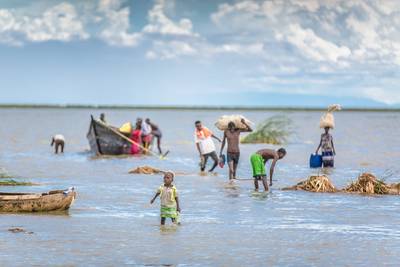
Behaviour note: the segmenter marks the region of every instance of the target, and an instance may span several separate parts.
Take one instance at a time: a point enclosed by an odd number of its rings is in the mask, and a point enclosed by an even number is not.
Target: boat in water
[[[97,155],[117,155],[130,154],[130,150],[131,144],[126,137],[119,133],[117,128],[110,126],[99,120],[94,119],[91,115],[91,121],[88,133],[87,134],[87,139],[88,139],[91,151]]]
[[[69,209],[76,197],[76,193],[73,188],[70,188],[66,190],[56,190],[43,193],[0,193],[0,212],[7,212],[11,213],[16,212],[39,212],[60,211],[64,211]]]

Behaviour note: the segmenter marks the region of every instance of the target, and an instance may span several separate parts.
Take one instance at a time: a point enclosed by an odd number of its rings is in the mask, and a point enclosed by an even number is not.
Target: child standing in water
[[[176,187],[172,183],[174,179],[174,172],[169,171],[164,174],[164,184],[160,186],[150,203],[153,204],[156,198],[160,195],[161,207],[161,225],[165,225],[166,218],[171,218],[172,222],[175,223],[178,217],[178,213],[180,213],[180,207],[178,197],[178,193]]]

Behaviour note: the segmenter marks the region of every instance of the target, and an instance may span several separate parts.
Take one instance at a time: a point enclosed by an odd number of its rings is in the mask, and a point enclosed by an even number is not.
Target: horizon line
[[[215,105],[191,105],[193,106],[185,105],[106,105],[84,104],[0,104],[0,108],[31,108],[70,109],[142,109],[165,110],[236,110],[273,111],[326,111],[328,107],[314,107],[292,106],[257,106],[235,105],[223,105],[219,106]],[[353,107],[345,108],[341,111],[374,111],[387,112],[400,111],[400,108],[381,107],[377,108],[371,107]]]

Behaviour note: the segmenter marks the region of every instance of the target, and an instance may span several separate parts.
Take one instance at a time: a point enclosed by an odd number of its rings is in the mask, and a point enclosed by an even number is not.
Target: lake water
[[[185,266],[397,266],[400,250],[400,198],[395,196],[374,197],[337,194],[322,194],[278,190],[283,187],[292,185],[316,172],[308,168],[309,156],[316,148],[321,132],[318,125],[321,112],[210,111],[48,109],[0,109],[2,125],[0,129],[0,167],[17,178],[42,184],[34,187],[2,187],[0,191],[44,191],[75,186],[79,196],[67,214],[2,214],[0,222],[0,266],[48,265],[69,266],[118,266],[123,265],[144,266],[174,265]],[[294,133],[286,146],[288,156],[277,164],[272,192],[265,198],[252,197],[253,181],[236,181],[237,189],[227,188],[227,169],[217,169],[218,176],[198,176],[198,153],[193,143],[193,122],[198,119],[215,131],[213,123],[221,114],[240,113],[257,123],[275,114],[284,114],[293,120]],[[337,112],[336,116],[337,128],[333,132],[337,153],[335,169],[330,171],[329,176],[336,186],[343,187],[364,171],[372,172],[389,182],[400,181],[400,157],[399,132],[400,112]],[[164,133],[163,146],[171,151],[166,161],[154,157],[94,158],[88,151],[86,136],[91,113],[96,116],[105,111],[109,123],[118,126],[128,120],[134,121],[136,117],[149,117],[160,126]],[[162,182],[162,176],[129,175],[128,170],[141,165],[145,165],[185,172],[191,175],[176,176],[175,183],[180,193],[182,212],[182,225],[177,228],[159,229],[159,201],[152,206],[148,204],[155,191]],[[238,177],[251,178],[249,155],[256,150],[271,145],[243,145]],[[64,155],[54,155],[50,143],[51,135],[63,133],[67,141]],[[8,232],[10,227],[21,227],[34,234]]]

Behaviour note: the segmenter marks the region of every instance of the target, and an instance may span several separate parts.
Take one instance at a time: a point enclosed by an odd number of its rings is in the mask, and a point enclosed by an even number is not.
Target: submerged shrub
[[[263,122],[258,125],[255,131],[242,138],[241,143],[254,144],[259,143],[272,144],[277,145],[286,143],[289,136],[292,132],[290,128],[292,121],[287,117],[283,115],[276,115],[267,119]]]

